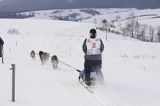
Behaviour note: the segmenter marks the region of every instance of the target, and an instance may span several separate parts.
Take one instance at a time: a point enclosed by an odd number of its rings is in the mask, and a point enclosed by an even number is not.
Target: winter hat
[[[96,33],[97,33],[95,29],[91,29],[90,32],[92,35],[96,35]]]

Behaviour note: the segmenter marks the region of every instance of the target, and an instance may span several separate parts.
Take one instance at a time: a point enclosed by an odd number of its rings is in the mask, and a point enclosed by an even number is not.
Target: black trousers
[[[85,74],[85,79],[86,81],[90,81],[90,74],[91,72],[95,72],[96,71],[97,76],[99,80],[103,80],[103,78],[104,80],[103,75],[101,71],[102,65],[102,60],[87,60],[85,59],[84,67],[85,69],[84,68]]]
[[[2,57],[2,54],[3,46],[0,45],[0,57]]]

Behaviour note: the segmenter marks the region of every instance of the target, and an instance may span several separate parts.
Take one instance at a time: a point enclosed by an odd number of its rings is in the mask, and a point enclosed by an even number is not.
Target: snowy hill
[[[135,9],[120,9],[116,8],[102,9],[97,9],[91,8],[93,9],[66,9],[50,10],[34,11],[22,13],[19,13],[21,17],[34,16],[29,18],[30,19],[37,19],[54,20],[58,20],[79,22],[90,23],[94,23],[97,28],[101,29],[105,29],[105,28],[109,31],[113,33],[122,34],[125,36],[129,36],[132,38],[138,39],[144,41],[158,42],[159,40],[159,36],[158,38],[157,34],[160,29],[160,23],[159,25],[160,19],[160,12],[159,14],[160,9],[141,9],[143,10]],[[103,22],[105,19],[107,23],[105,25]],[[131,25],[130,25],[130,29],[127,25],[130,23]],[[131,23],[132,22],[136,23],[135,24]],[[132,26],[133,28],[133,33],[132,30]],[[144,31],[144,35],[143,33]]]
[[[21,13],[22,14],[28,15],[29,14],[34,14],[34,17],[31,18],[38,19],[47,19],[62,20],[78,21],[80,21],[92,18],[92,17],[99,16],[107,14],[111,14],[118,13],[128,12],[136,9],[111,9],[113,8],[109,9],[89,9],[85,8],[87,9],[63,9],[53,10],[49,10],[33,11]]]
[[[22,13],[20,14],[30,15],[28,14],[32,14],[35,16],[30,18],[33,19],[41,19],[58,20],[62,20],[77,21],[81,21],[94,23],[96,18],[98,20],[96,21],[101,21],[103,19],[108,19],[106,20],[111,21],[116,20],[116,17],[119,16],[120,16],[120,21],[126,21],[128,19],[128,15],[133,12],[134,12],[136,17],[139,18],[139,21],[146,24],[146,21],[150,24],[155,26],[155,22],[157,27],[158,23],[160,19],[160,12],[159,14],[160,9],[140,9],[142,10],[134,9],[120,9],[116,8],[102,9],[96,9],[92,8],[94,9],[64,9],[52,10],[48,10],[34,11]]]
[[[51,65],[50,60],[46,65],[42,65],[38,56],[37,55],[35,61],[30,58],[30,54],[31,50],[35,50],[37,52],[41,50],[47,51],[52,55],[56,54],[59,58],[61,60],[79,69],[83,69],[83,58],[82,45],[84,38],[88,36],[89,29],[94,27],[94,24],[90,23],[83,23],[59,21],[47,20],[35,20],[31,19],[17,20],[0,19],[0,34],[5,41],[4,52],[4,60],[5,64],[0,64],[0,106],[54,106],[52,105],[61,106],[83,106],[131,106],[159,106],[160,104],[159,97],[160,99],[160,66],[159,58],[160,59],[160,43],[148,43],[129,38],[126,38],[122,36],[108,33],[108,41],[105,40],[105,33],[98,30],[98,34],[104,42],[105,48],[103,55],[103,67],[102,71],[105,78],[105,85],[98,85],[93,88],[94,92],[93,95],[78,83],[78,73],[72,69],[60,63],[57,70],[54,70]],[[11,103],[11,70],[9,72],[10,64],[16,63],[16,103]],[[6,32],[12,29],[16,29],[21,34],[17,35],[11,35]]]

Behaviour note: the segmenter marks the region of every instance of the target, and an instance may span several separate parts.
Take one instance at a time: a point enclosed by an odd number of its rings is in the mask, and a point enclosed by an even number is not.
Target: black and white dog
[[[51,62],[53,66],[54,69],[57,69],[58,67],[58,65],[59,61],[57,56],[55,55],[54,54],[51,58]]]
[[[39,56],[42,63],[43,64],[47,62],[48,61],[50,56],[49,53],[41,51],[39,51]]]
[[[34,50],[32,50],[30,54],[30,57],[33,59],[35,59],[35,54],[36,54]]]
[[[43,65],[45,62],[45,53],[43,51],[39,51],[39,56],[42,63]]]

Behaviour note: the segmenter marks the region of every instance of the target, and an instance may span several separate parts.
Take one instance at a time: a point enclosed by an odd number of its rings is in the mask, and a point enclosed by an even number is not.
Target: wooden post
[[[12,70],[12,102],[15,102],[15,64],[11,64],[12,69],[11,67],[10,70]]]

